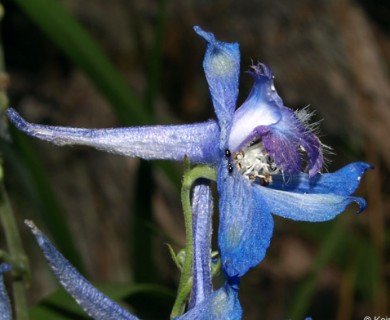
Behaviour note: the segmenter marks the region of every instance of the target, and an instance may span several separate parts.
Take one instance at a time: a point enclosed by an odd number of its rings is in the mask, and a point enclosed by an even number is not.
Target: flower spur
[[[263,63],[253,67],[250,73],[254,80],[253,88],[245,102],[236,110],[240,64],[239,44],[220,42],[213,35],[195,26],[195,31],[208,42],[203,64],[217,119],[201,123],[184,125],[135,127],[111,129],[86,129],[51,126],[28,123],[13,109],[8,109],[7,115],[17,128],[34,137],[61,145],[75,144],[86,145],[117,154],[148,159],[167,159],[180,161],[186,156],[195,164],[206,164],[217,169],[217,186],[219,194],[219,218],[218,243],[223,271],[229,278],[240,277],[262,260],[270,243],[273,231],[273,214],[296,220],[316,222],[332,219],[353,202],[357,202],[362,212],[367,204],[364,199],[352,196],[359,184],[362,176],[370,166],[362,162],[353,163],[334,173],[321,174],[323,155],[321,143],[305,122],[306,115],[295,113],[284,105],[274,86],[273,72]]]

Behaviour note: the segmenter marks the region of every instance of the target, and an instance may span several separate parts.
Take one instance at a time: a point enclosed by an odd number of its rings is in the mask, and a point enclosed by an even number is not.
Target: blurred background
[[[361,319],[365,316],[389,316],[390,252],[389,174],[390,164],[390,1],[347,0],[335,1],[309,0],[255,1],[185,1],[171,0],[149,1],[117,0],[107,1],[5,0],[1,32],[7,78],[0,83],[7,90],[9,103],[29,121],[43,124],[101,128],[134,125],[200,122],[214,117],[202,66],[205,43],[191,30],[194,24],[214,33],[219,40],[240,43],[241,55],[240,104],[245,99],[252,85],[251,78],[243,72],[258,61],[266,63],[274,71],[276,86],[286,105],[294,109],[310,106],[320,124],[322,141],[333,148],[326,169],[331,172],[350,162],[362,160],[376,166],[364,178],[357,194],[368,199],[368,208],[357,217],[355,204],[331,222],[312,224],[275,218],[275,231],[266,259],[242,279],[240,294],[245,319],[303,319],[305,315],[318,319]],[[58,287],[37,246],[23,223],[23,219],[32,219],[87,278],[124,303],[144,319],[168,319],[180,273],[171,260],[166,242],[178,250],[184,246],[185,237],[179,196],[181,163],[147,162],[109,154],[83,147],[59,147],[26,137],[10,126],[8,138],[3,123],[1,149],[4,159],[5,183],[31,265],[32,277],[27,293],[32,319],[86,319]],[[6,251],[5,239],[0,232],[0,247]]]

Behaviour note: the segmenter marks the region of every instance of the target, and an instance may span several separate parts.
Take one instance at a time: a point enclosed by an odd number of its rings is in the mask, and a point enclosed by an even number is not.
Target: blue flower
[[[273,214],[296,220],[313,222],[331,220],[353,202],[357,202],[362,212],[367,204],[364,199],[352,196],[369,165],[362,162],[353,163],[334,173],[320,174],[323,163],[323,146],[308,124],[309,115],[306,111],[294,112],[284,105],[274,86],[272,73],[265,64],[254,65],[250,73],[254,80],[253,88],[245,102],[236,110],[240,69],[240,54],[238,44],[217,41],[212,33],[206,32],[195,26],[196,33],[207,41],[207,48],[203,64],[217,118],[203,123],[185,125],[136,127],[112,129],[84,129],[49,126],[28,123],[12,109],[7,110],[10,120],[21,130],[32,136],[60,145],[75,144],[87,145],[118,154],[147,159],[160,159],[181,160],[186,156],[194,163],[207,164],[216,168],[220,219],[218,234],[218,243],[223,269],[228,278],[240,277],[262,260],[270,243],[273,231]]]
[[[30,221],[26,219],[25,223],[32,231],[54,274],[57,279],[68,293],[72,296],[88,315],[95,319],[113,319],[134,320],[138,318],[128,312],[95,288],[85,279],[55,247],[43,233]]]
[[[44,234],[30,221],[26,220],[25,223],[29,226],[35,237],[48,263],[53,271],[55,276],[68,293],[72,296],[88,315],[97,320],[105,320],[109,319],[122,320],[135,320],[139,318],[129,312],[100,292],[87,281],[69,262],[56,248]],[[194,319],[203,320],[228,319],[235,320],[241,318],[241,308],[238,300],[237,293],[233,286],[227,285],[209,294],[207,299],[200,302],[189,311],[176,319],[185,320],[190,320]],[[3,306],[2,303],[7,301],[3,299],[2,293],[1,280],[0,282],[0,312]],[[0,264],[0,275],[4,268]],[[12,318],[2,318],[0,313],[0,319],[9,320]]]

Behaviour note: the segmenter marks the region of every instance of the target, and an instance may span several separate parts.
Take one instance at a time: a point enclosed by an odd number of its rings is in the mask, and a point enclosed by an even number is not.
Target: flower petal
[[[274,87],[273,80],[273,76],[270,69],[265,64],[260,64],[257,66],[253,66],[254,72],[250,72],[255,81],[252,89],[247,99],[236,111],[234,115],[233,123],[229,139],[229,147],[232,152],[235,152],[239,150],[253,139],[256,132],[255,129],[259,126],[268,126],[276,123],[280,120],[281,116],[280,106],[282,106],[282,101]]]
[[[218,240],[223,270],[228,277],[241,276],[245,274],[249,269],[255,266],[264,258],[266,251],[269,246],[273,231],[273,219],[268,206],[257,186],[239,174],[235,169],[230,174],[224,164],[219,167],[218,178],[218,189],[220,196],[219,206],[220,216]]]
[[[299,193],[316,194],[328,194],[328,193],[345,196],[353,194],[359,185],[362,177],[367,170],[373,168],[372,166],[364,162],[356,162],[347,165],[333,173],[318,174],[313,177],[311,177],[307,174],[302,173],[298,175],[288,175],[284,177],[281,175],[274,175],[272,181],[268,186],[270,188]]]
[[[97,320],[117,319],[130,320],[139,319],[121,307],[95,288],[81,275],[77,271],[62,255],[51,243],[45,235],[30,221],[24,221],[30,228],[36,238],[37,242],[44,254],[57,279],[65,289],[88,314],[88,315]]]
[[[193,190],[192,203],[193,229],[193,248],[194,252],[193,265],[193,283],[189,305],[190,309],[197,305],[209,297],[212,292],[211,259],[211,245],[212,223],[213,199],[210,188],[210,183],[205,180],[200,180],[196,182]]]
[[[319,172],[323,164],[323,157],[320,140],[304,126],[306,125],[300,121],[292,110],[286,107],[280,107],[282,117],[278,123],[266,127],[260,126],[256,129],[258,135],[262,140],[265,148],[269,153],[271,157],[282,170],[288,173],[298,173],[302,171],[301,150],[305,151],[308,157],[308,165],[309,175],[312,176]]]
[[[330,220],[345,210],[347,206],[353,202],[357,202],[360,207],[358,214],[366,208],[366,203],[364,199],[357,197],[332,194],[305,194],[276,190],[265,187],[258,186],[271,212],[282,217],[300,221],[317,222]]]
[[[231,320],[237,320],[241,319],[242,315],[242,311],[241,306],[238,299],[238,293],[236,289],[232,288],[229,284],[225,284],[223,287],[213,292],[210,297],[199,304],[194,308],[185,313],[183,316],[176,318],[178,320],[214,320],[218,319]]]
[[[12,319],[12,315],[10,301],[4,283],[3,277],[3,273],[6,272],[10,271],[11,267],[10,265],[6,263],[2,263],[1,265],[0,263],[0,320],[10,320]]]
[[[148,159],[161,159],[182,160],[186,154],[193,163],[215,163],[218,152],[217,148],[219,135],[218,125],[215,121],[211,121],[203,123],[186,125],[156,126],[133,127],[109,129],[93,129],[73,128],[33,124],[24,120],[14,109],[10,108],[7,112],[8,117],[18,129],[31,136],[54,143],[58,145],[85,145],[94,147],[98,149],[117,154]]]
[[[196,25],[194,29],[196,33],[207,41],[207,48],[204,59],[203,65],[210,91],[215,111],[221,131],[221,142],[220,147],[222,151],[226,146],[234,111],[236,107],[236,102],[238,94],[238,85],[240,69],[240,56],[239,45],[236,43],[228,43],[217,41],[212,33],[206,32]]]

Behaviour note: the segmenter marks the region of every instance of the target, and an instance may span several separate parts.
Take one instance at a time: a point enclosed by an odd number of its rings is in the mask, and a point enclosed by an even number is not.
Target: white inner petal
[[[247,101],[239,108],[235,112],[229,140],[229,147],[232,152],[236,151],[244,144],[248,142],[248,139],[252,134],[256,127],[261,126],[268,126],[277,123],[280,119],[281,116],[278,110],[270,106],[264,101],[254,98]]]

